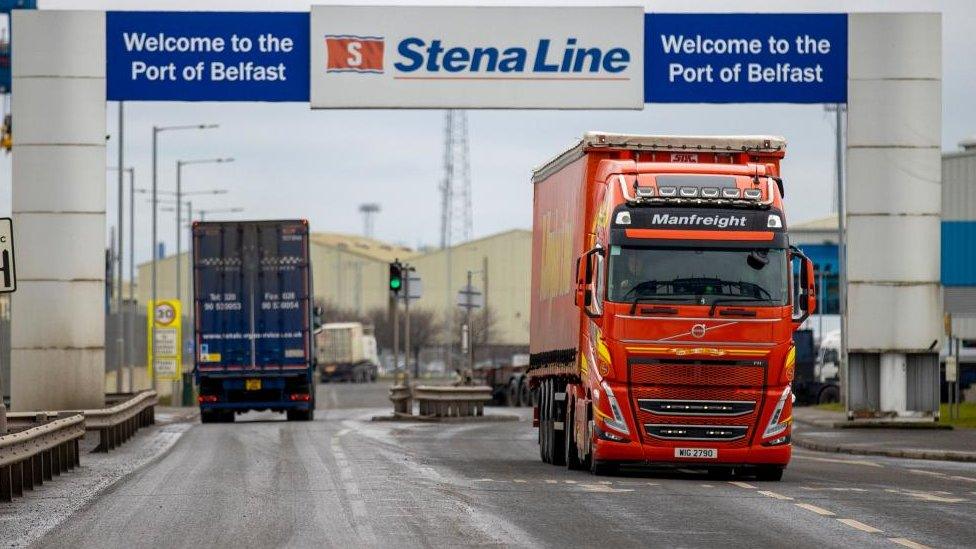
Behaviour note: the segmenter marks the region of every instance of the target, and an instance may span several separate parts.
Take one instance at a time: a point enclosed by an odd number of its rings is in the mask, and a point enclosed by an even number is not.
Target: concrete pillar
[[[99,407],[103,405],[105,297],[104,268],[106,187],[105,40],[105,12],[79,11],[13,11],[13,78],[12,115],[14,123],[12,210],[17,233],[18,289],[12,300],[12,346],[11,398],[13,410],[30,410]]]
[[[855,361],[851,364],[877,363],[878,373],[849,372],[851,383],[878,382],[880,410],[869,410],[889,416],[905,416],[907,403],[914,402],[906,374],[906,353],[936,354],[934,375],[938,375],[937,349],[942,337],[942,307],[940,287],[941,145],[941,14],[931,13],[880,14],[868,13],[849,15],[849,48],[847,190],[848,347],[851,353],[880,355],[880,361]],[[869,387],[848,388],[848,395],[871,394]],[[934,410],[913,410],[931,415]],[[850,402],[850,408],[858,408],[858,402]]]

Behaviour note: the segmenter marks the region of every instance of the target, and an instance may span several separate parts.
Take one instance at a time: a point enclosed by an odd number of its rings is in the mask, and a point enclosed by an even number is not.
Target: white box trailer
[[[322,383],[333,381],[368,382],[376,380],[378,369],[378,359],[375,339],[370,330],[358,322],[325,323],[315,332],[317,365]]]

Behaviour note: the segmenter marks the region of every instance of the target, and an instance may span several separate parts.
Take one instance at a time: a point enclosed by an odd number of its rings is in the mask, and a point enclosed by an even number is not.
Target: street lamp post
[[[128,392],[134,392],[134,366],[131,361],[134,356],[134,325],[133,318],[126,319],[124,300],[122,295],[123,257],[122,249],[123,245],[122,228],[124,224],[122,218],[124,214],[122,206],[123,200],[123,190],[120,184],[119,191],[119,208],[118,212],[119,244],[118,271],[119,275],[118,292],[118,312],[120,316],[119,355],[119,370],[117,382],[117,389],[120,393],[123,389],[121,378],[121,369],[124,363],[129,377]],[[129,179],[129,248],[128,255],[130,284],[129,291],[130,308],[135,302],[134,288],[135,284],[134,239],[134,197],[136,190],[134,186],[135,178],[133,167],[110,167],[109,170],[116,170],[121,175],[127,172]],[[125,360],[126,352],[130,358],[130,362]],[[120,103],[120,117],[122,112]],[[122,128],[120,122],[120,134]],[[120,161],[122,156],[120,151]]]
[[[176,164],[177,171],[175,196],[176,200],[176,293],[177,300],[181,300],[182,296],[181,287],[182,267],[182,199],[183,195],[182,190],[181,176],[183,167],[188,165],[212,163],[226,163],[233,162],[233,158],[213,158],[209,159],[185,160],[178,160]]]
[[[218,124],[198,124],[194,125],[152,126],[152,132],[152,213],[151,217],[152,221],[152,245],[151,250],[152,254],[151,267],[151,300],[154,305],[158,298],[157,291],[158,257],[157,248],[158,210],[158,138],[160,133],[166,131],[191,130],[199,130],[217,128]],[[150,319],[151,332],[150,341],[153,346],[156,340],[155,323]],[[152,367],[151,388],[156,389],[156,370]]]

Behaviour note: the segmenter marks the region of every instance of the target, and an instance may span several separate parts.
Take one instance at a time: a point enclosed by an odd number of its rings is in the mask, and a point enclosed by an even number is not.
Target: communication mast
[[[374,217],[381,209],[379,204],[375,203],[364,203],[359,206],[359,212],[363,215],[364,227],[364,236],[371,239],[374,235]]]
[[[453,244],[471,239],[472,235],[472,211],[469,151],[466,110],[448,110],[445,115],[444,178],[441,184],[441,248],[448,248]]]

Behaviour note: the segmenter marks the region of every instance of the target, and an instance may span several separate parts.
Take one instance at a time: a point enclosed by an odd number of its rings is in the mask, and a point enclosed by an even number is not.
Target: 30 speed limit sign
[[[9,218],[0,218],[0,293],[8,293],[16,290],[16,281],[14,259],[14,250],[12,220]]]

